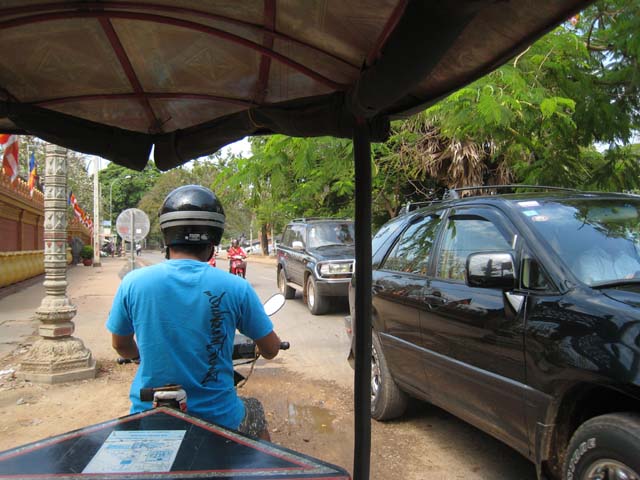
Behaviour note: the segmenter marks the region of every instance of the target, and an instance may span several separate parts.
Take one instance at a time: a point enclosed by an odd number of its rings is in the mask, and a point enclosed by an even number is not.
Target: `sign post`
[[[130,265],[130,271],[133,271],[135,268],[134,246],[135,240],[132,238],[130,246],[131,246]],[[131,211],[130,219],[131,225],[131,231],[134,237],[135,237],[135,209]]]
[[[131,248],[131,270],[135,270],[135,243],[143,240],[149,232],[150,226],[150,222],[148,217],[144,211],[136,208],[130,208],[121,212],[116,221],[116,230],[119,236],[126,242],[130,242]]]

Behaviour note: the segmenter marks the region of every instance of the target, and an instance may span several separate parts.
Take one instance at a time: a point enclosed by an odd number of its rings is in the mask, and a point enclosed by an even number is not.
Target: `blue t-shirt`
[[[106,326],[111,333],[124,336],[135,334],[140,354],[140,364],[130,390],[131,414],[152,408],[151,402],[142,402],[138,396],[141,388],[162,386],[173,383],[181,385],[186,390],[188,412],[204,419],[235,430],[244,418],[244,405],[237,395],[234,387],[232,358],[233,342],[236,330],[255,340],[268,335],[274,328],[256,293],[247,281],[200,261],[181,259],[168,261],[134,271],[125,276],[116,294]]]

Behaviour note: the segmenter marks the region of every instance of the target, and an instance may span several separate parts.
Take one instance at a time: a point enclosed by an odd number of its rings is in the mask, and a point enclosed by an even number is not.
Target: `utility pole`
[[[93,198],[94,208],[93,231],[93,267],[101,267],[100,246],[100,218],[99,214],[100,196],[99,177],[98,179],[99,171],[99,166],[100,158],[95,156],[93,168],[94,172]]]

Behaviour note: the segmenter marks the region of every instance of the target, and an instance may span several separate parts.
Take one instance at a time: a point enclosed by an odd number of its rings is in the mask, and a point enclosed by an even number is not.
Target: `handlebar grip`
[[[288,350],[290,347],[290,343],[288,342],[281,342],[280,345],[280,350]]]
[[[139,364],[140,362],[140,357],[133,358],[128,358],[118,357],[117,362],[119,365],[133,363]]]
[[[153,401],[155,389],[153,388],[141,388],[140,391],[140,400],[143,401],[147,402],[149,401]]]

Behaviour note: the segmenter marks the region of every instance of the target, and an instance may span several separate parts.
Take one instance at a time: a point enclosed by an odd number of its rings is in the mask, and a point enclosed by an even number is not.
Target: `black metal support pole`
[[[355,329],[355,348],[354,408],[355,412],[354,425],[354,453],[353,476],[354,480],[368,480],[370,472],[371,434],[371,422],[370,418],[371,398],[370,394],[371,384],[371,290],[372,281],[371,255],[371,152],[369,126],[366,121],[358,119],[353,138],[354,150],[355,184],[355,194],[356,198],[355,215],[356,262],[355,275],[356,292],[355,315],[357,324]]]

